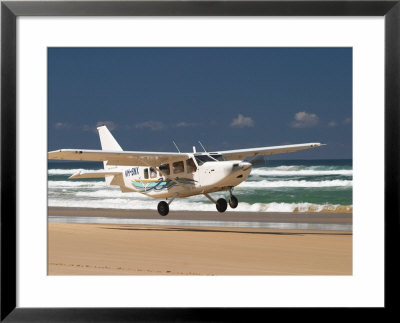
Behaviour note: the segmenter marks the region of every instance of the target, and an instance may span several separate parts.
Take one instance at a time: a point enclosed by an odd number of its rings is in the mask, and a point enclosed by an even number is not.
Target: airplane
[[[232,194],[233,188],[247,179],[252,169],[252,163],[244,159],[248,157],[286,153],[319,147],[321,143],[309,143],[290,145],[221,151],[215,152],[205,152],[197,153],[195,146],[192,153],[170,152],[158,152],[124,151],[105,125],[97,127],[102,150],[74,149],[62,149],[49,152],[48,159],[63,160],[102,161],[105,169],[99,171],[85,172],[81,171],[69,177],[69,179],[98,178],[104,178],[107,186],[119,186],[122,192],[138,192],[151,197],[165,199],[159,202],[157,208],[160,215],[165,217],[169,212],[169,207],[175,198],[181,198],[203,194],[215,205],[218,212],[222,213],[226,211],[228,203],[230,207],[235,209],[238,205],[238,198]],[[216,200],[210,196],[210,192],[229,191],[230,196],[228,202],[223,197]]]

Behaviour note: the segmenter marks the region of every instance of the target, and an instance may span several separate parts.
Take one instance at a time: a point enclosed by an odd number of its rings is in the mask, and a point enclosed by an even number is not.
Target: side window
[[[176,174],[184,172],[184,165],[183,161],[181,161],[173,163],[173,170],[174,174]]]
[[[144,171],[144,178],[147,179],[149,178],[149,172],[148,168],[145,168]]]
[[[197,168],[192,158],[191,158],[187,160],[186,159],[186,163],[187,173],[194,173],[197,169]]]
[[[155,169],[151,167],[150,170],[150,177],[152,178],[156,178],[157,177],[157,173]]]
[[[170,168],[169,164],[163,164],[159,166],[159,168],[162,173],[163,176],[163,174],[170,175]]]

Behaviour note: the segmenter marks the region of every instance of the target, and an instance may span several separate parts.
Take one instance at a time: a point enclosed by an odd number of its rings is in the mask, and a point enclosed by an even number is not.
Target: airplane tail
[[[108,165],[108,160],[103,162],[104,167],[104,171],[83,172],[81,171],[72,175],[69,179],[92,178],[104,178],[107,186],[113,186],[111,185],[119,186],[122,192],[132,192],[132,189],[127,186],[123,174],[124,170],[123,167],[114,165]],[[96,128],[98,129],[102,150],[107,151],[123,151],[122,149],[105,125]]]
[[[104,125],[97,127],[99,134],[102,150],[115,151],[123,151],[123,150],[105,125]]]
[[[97,129],[99,134],[102,150],[113,151],[123,151],[123,150],[105,125],[104,125],[97,127]],[[104,177],[107,185],[109,187],[114,177],[114,175],[109,175]],[[115,168],[115,166],[113,166],[107,165],[107,161],[103,162],[105,172],[106,171],[111,169],[109,168]]]

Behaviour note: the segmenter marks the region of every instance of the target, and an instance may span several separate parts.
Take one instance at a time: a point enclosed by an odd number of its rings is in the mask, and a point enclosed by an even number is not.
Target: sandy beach
[[[55,275],[352,275],[352,231],[320,230],[296,230],[261,228],[213,226],[161,225],[138,225],[70,223],[62,223],[48,222],[48,275]],[[348,213],[280,213],[229,212],[222,216],[216,212],[192,212],[182,211],[170,213],[165,219],[192,219],[228,221],[258,221],[286,223],[352,224],[352,215]],[[64,208],[49,208],[49,218],[56,216],[71,217],[142,218],[160,218],[155,211]]]

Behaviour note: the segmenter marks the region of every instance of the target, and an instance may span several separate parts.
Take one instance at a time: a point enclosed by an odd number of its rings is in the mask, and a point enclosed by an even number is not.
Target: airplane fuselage
[[[242,182],[247,179],[251,171],[251,164],[239,160],[235,161],[223,161],[210,160],[203,163],[193,155],[189,155],[187,161],[164,164],[158,168],[138,166],[125,167],[117,166],[109,166],[109,170],[117,170],[122,172],[122,184],[120,179],[113,179],[109,184],[120,186],[123,192],[137,192],[155,198],[186,197],[199,194],[209,193],[226,190],[238,185]]]

